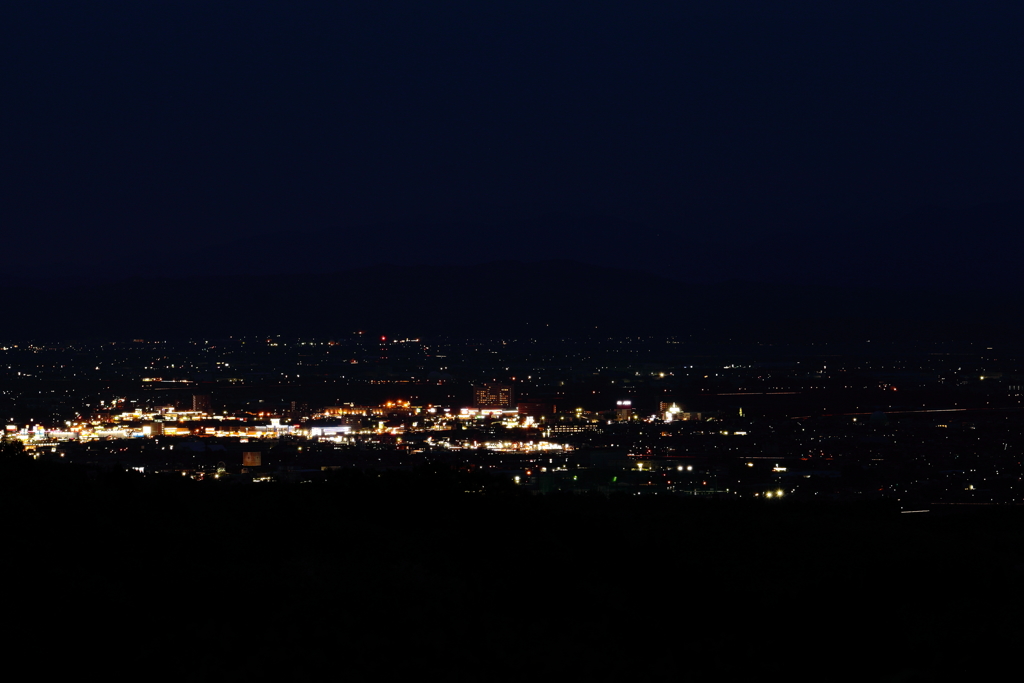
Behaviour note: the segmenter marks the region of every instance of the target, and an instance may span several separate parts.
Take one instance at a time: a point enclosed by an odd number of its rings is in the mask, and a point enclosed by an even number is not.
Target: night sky
[[[0,15],[3,74],[0,203],[5,277],[192,275],[197,273],[322,272],[376,264],[470,264],[496,260],[568,259],[660,273],[698,282],[728,280],[883,285],[1022,287],[1017,268],[1024,203],[1022,5],[1009,2],[605,2],[388,2],[176,2],[21,2]]]

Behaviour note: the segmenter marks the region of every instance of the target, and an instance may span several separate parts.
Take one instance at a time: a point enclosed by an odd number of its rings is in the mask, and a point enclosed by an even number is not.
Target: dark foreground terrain
[[[633,497],[528,495],[496,485],[484,495],[475,476],[433,467],[406,474],[345,472],[329,483],[231,487],[19,461],[5,464],[0,484],[5,550],[9,666],[27,662],[39,676],[70,675],[92,679],[285,680],[588,680],[741,679],[914,681],[992,679],[1014,662],[1021,636],[1024,510],[1014,507],[960,506],[907,515],[884,504],[749,503]]]

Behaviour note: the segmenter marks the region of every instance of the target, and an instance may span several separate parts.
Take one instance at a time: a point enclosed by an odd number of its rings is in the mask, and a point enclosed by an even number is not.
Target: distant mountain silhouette
[[[942,292],[891,288],[851,288],[766,284],[737,280],[705,286],[653,274],[565,261],[499,261],[470,266],[371,266],[327,274],[283,275],[255,270],[245,277],[132,278],[112,283],[74,282],[48,289],[11,284],[4,289],[6,313],[0,326],[2,338],[190,337],[256,334],[341,335],[362,329],[391,334],[479,336],[539,336],[573,334],[624,334],[733,335],[749,339],[826,336],[855,339],[870,335],[947,335],[1001,334],[1018,329],[1019,294],[958,290]]]

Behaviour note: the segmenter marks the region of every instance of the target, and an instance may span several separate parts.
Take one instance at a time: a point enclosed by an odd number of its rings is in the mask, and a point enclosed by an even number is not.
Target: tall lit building
[[[515,402],[514,388],[510,385],[491,383],[474,386],[474,408],[499,409],[511,410],[516,408]]]

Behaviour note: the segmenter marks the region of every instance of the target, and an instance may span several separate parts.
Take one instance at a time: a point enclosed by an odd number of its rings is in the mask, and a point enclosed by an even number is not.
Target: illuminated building
[[[659,405],[659,413],[665,421],[670,422],[676,420],[688,421],[692,420],[699,421],[703,419],[709,413],[686,411],[686,406],[678,404],[674,402],[661,402]]]
[[[192,411],[204,413],[212,413],[212,406],[210,396],[205,394],[203,395],[192,395]]]
[[[491,383],[474,386],[474,408],[486,408],[511,410],[515,409],[514,388],[509,385]]]
[[[163,435],[163,431],[164,423],[153,421],[144,423],[142,427],[142,433],[146,436],[158,436]]]
[[[290,407],[286,414],[288,419],[292,421],[296,421],[310,416],[311,412],[307,403],[292,400],[290,404]]]
[[[395,400],[376,406],[358,405],[350,404],[339,406],[329,406],[320,411],[322,415],[334,417],[339,416],[385,416],[393,414],[404,415],[412,415],[420,413],[421,407],[412,406],[409,401]]]
[[[540,418],[546,416],[556,413],[556,405],[553,403],[534,400],[529,400],[518,403],[518,411],[520,415],[536,418]]]

